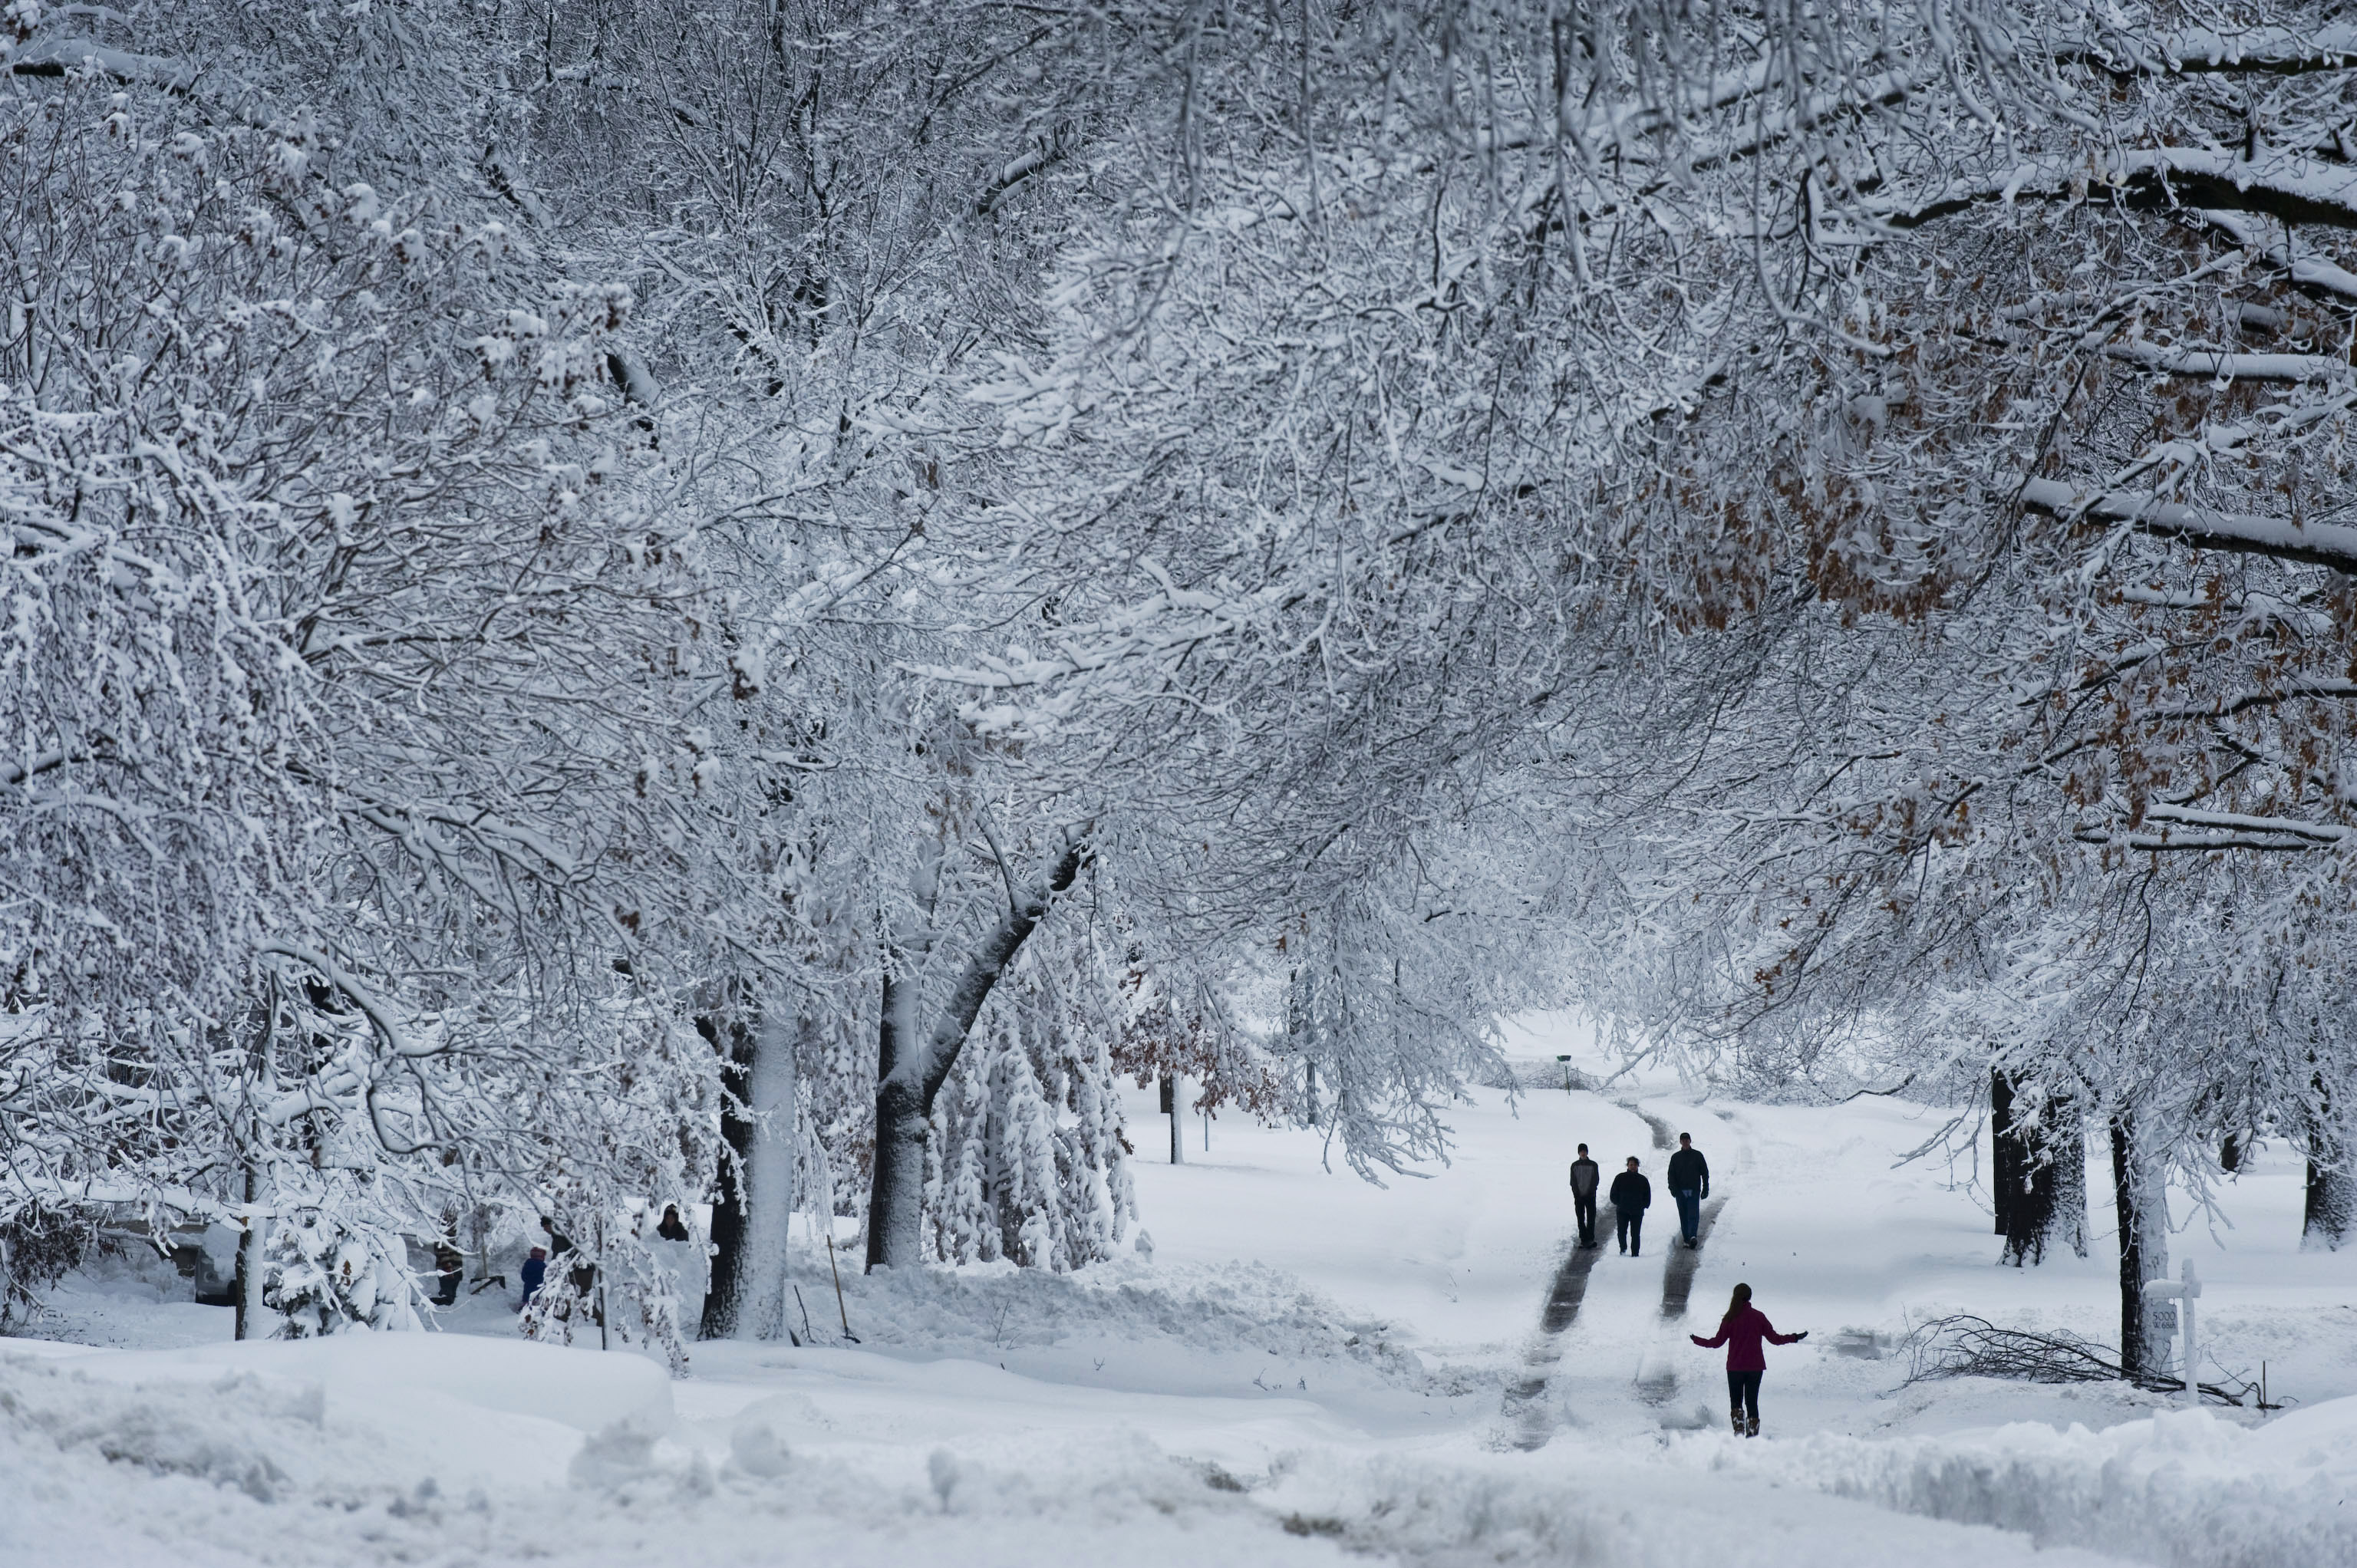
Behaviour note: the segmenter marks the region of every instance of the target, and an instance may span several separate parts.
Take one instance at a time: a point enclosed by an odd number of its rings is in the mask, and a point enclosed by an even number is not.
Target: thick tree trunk
[[[1159,1109],[1168,1119],[1170,1154],[1169,1164],[1177,1165],[1183,1164],[1183,1145],[1178,1102],[1178,1080],[1172,1075],[1165,1074],[1160,1078],[1159,1095]]]
[[[2357,1229],[2357,1187],[2350,1183],[2350,1143],[2320,1072],[2309,1081],[2318,1100],[2308,1116],[2308,1203],[2300,1213],[2300,1249],[2338,1252],[2352,1229]]]
[[[740,1283],[744,1265],[746,1224],[749,1210],[747,1179],[756,1128],[749,1112],[753,1041],[750,1032],[716,1018],[697,1018],[697,1027],[721,1052],[720,1078],[724,1092],[721,1112],[722,1153],[709,1231],[713,1252],[707,1294],[701,1316],[700,1335],[705,1338],[736,1337],[739,1325]]]
[[[2014,1087],[2008,1076],[2001,1068],[1991,1070],[1990,1119],[1992,1144],[1992,1182],[1995,1235],[2009,1236],[2012,1217],[2019,1202],[2026,1155],[2013,1124]]]
[[[930,1117],[920,1091],[904,1082],[890,1082],[878,1088],[877,1122],[866,1265],[869,1270],[913,1264],[922,1257],[924,1160]]]
[[[920,1041],[915,1031],[916,983],[888,970],[879,1036],[877,1126],[866,1258],[866,1268],[913,1266],[921,1259],[924,1149],[933,1103],[992,989],[1048,911],[1051,897],[1071,886],[1084,854],[1083,847],[1076,843],[1063,851],[1044,879],[1023,890],[984,939],[951,990],[935,1022]]]
[[[2302,1250],[2338,1251],[2357,1221],[2357,1196],[2352,1193],[2349,1173],[2334,1165],[2322,1163],[2311,1155],[2307,1163]]]
[[[264,1236],[262,1221],[253,1214],[261,1188],[260,1174],[250,1160],[244,1166],[242,1177],[242,1197],[246,1212],[237,1247],[234,1274],[234,1338],[242,1341],[253,1337],[260,1328],[265,1308],[262,1299],[263,1267],[262,1250]]]
[[[2083,1257],[2085,1252],[2084,1132],[2077,1102],[2066,1097],[2048,1097],[2031,1119],[2014,1115],[2013,1084],[2007,1085],[2007,1140],[2012,1145],[2012,1190],[2004,1213],[2007,1239],[2003,1259],[2016,1266],[2040,1263],[2050,1243],[2063,1243]]]
[[[888,968],[884,975],[879,1023],[877,1117],[865,1269],[889,1266],[896,1258],[914,1258],[921,1250],[921,1197],[925,1120],[919,1092],[899,1070],[913,1044],[917,984]],[[895,1219],[905,1223],[909,1233],[895,1239],[887,1233]]]
[[[713,1213],[711,1279],[702,1313],[702,1337],[778,1337],[783,1324],[787,1235],[795,1199],[794,1175],[798,1108],[795,1028],[764,1015],[701,1026],[725,1034],[727,1047],[721,1073],[728,1093],[723,1107],[724,1170]]]
[[[2170,1367],[2169,1347],[2177,1326],[2171,1303],[2148,1299],[2142,1289],[2145,1282],[2164,1277],[2169,1271],[2166,1188],[2158,1171],[2140,1142],[2132,1113],[2122,1111],[2112,1117],[2110,1130],[2118,1230],[2122,1365],[2131,1378],[2142,1379],[2166,1374]]]
[[[2320,1075],[2312,1084],[2318,1099],[2310,1118],[2301,1249],[2338,1251],[2357,1220],[2357,1189],[2352,1188],[2347,1140],[2341,1133]]]

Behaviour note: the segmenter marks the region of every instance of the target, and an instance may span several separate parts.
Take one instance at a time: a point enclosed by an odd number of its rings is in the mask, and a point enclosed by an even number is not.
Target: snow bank
[[[132,1386],[167,1381],[213,1381],[240,1375],[317,1389],[325,1414],[380,1415],[388,1409],[424,1402],[444,1416],[455,1406],[540,1418],[590,1434],[622,1422],[656,1433],[669,1428],[672,1415],[671,1384],[662,1368],[639,1356],[468,1336],[355,1332],[296,1341],[260,1340],[145,1352],[103,1352],[72,1359],[72,1370],[93,1379]]]
[[[1252,1495],[1290,1533],[1331,1540],[1360,1554],[1435,1565],[1591,1565],[1595,1568],[2093,1568],[2117,1561],[2067,1547],[2046,1552],[2023,1537],[1976,1525],[1925,1520],[1805,1488],[1732,1477],[1698,1487],[1691,1472],[1661,1463],[1655,1446],[1574,1435],[1533,1456],[1426,1451],[1366,1456],[1329,1448],[1289,1455]]]
[[[743,1412],[720,1455],[611,1424],[587,1439],[572,1426],[478,1406],[425,1427],[402,1422],[398,1404],[337,1413],[318,1385],[232,1370],[210,1381],[184,1375],[200,1364],[182,1359],[172,1374],[133,1382],[87,1375],[97,1358],[0,1357],[0,1563],[61,1568],[134,1568],[554,1561],[587,1568],[769,1568],[781,1558],[858,1568],[956,1562],[963,1568],[1027,1568],[1044,1561],[1113,1561],[1145,1568],[1191,1568],[1204,1560],[1336,1565],[1346,1561],[1330,1541],[1286,1531],[1232,1484],[1213,1485],[1202,1468],[1117,1427],[1028,1439],[994,1432],[942,1443],[855,1444],[834,1455],[806,1455],[777,1442],[763,1404]],[[496,1396],[543,1384],[536,1367],[497,1381]],[[490,1348],[521,1363],[536,1348],[507,1341]],[[348,1368],[328,1368],[351,1389]]]
[[[30,1353],[31,1342],[0,1340],[0,1427],[18,1441],[160,1476],[184,1477],[233,1489],[265,1504],[294,1495],[340,1502],[392,1499],[453,1487],[507,1489],[565,1485],[586,1439],[640,1452],[673,1425],[672,1389],[662,1367],[639,1357],[456,1336],[356,1333],[305,1341],[258,1341],[149,1352]]]
[[[2344,1397],[2251,1428],[2205,1410],[2171,1412],[2096,1431],[2025,1423],[1941,1437],[1866,1439],[1823,1434],[1788,1440],[1745,1444],[1717,1434],[1682,1440],[1676,1449],[1684,1461],[1713,1470],[1810,1487],[1918,1515],[2022,1531],[2041,1545],[2076,1544],[2181,1568],[2340,1568],[2357,1560],[2357,1399]]]
[[[1137,1345],[1155,1340],[1201,1352],[1258,1351],[1300,1359],[1352,1359],[1404,1383],[1425,1377],[1417,1359],[1388,1342],[1389,1323],[1348,1314],[1287,1273],[1258,1263],[1185,1266],[1119,1260],[1069,1274],[1021,1270],[1010,1262],[883,1271],[843,1279],[855,1331],[867,1347],[918,1349],[931,1355],[984,1355],[1022,1348]],[[821,1343],[834,1338],[833,1289],[824,1283],[802,1287]]]

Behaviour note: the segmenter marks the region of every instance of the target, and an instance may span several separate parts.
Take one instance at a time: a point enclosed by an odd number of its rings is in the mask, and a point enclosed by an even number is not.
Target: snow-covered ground
[[[847,1343],[823,1251],[797,1253],[796,1280],[816,1343],[698,1345],[683,1380],[635,1356],[521,1344],[499,1292],[469,1299],[437,1333],[231,1345],[228,1312],[178,1300],[173,1280],[125,1268],[72,1281],[37,1339],[0,1340],[0,1563],[1333,1563],[1371,1552],[1421,1562],[1819,1565],[2130,1562],[2194,1564],[2357,1563],[2357,1255],[2298,1251],[2299,1170],[2277,1153],[2230,1183],[2176,1240],[2203,1271],[2210,1376],[2266,1370],[2287,1413],[2179,1411],[2118,1388],[1953,1381],[1908,1386],[1895,1343],[1915,1321],[1953,1311],[2111,1338],[2116,1309],[2105,1168],[2090,1166],[2091,1253],[2004,1269],[1966,1166],[1899,1158],[1939,1132],[1943,1112],[1885,1099],[1822,1111],[1705,1102],[1656,1079],[1592,1092],[1478,1090],[1452,1114],[1459,1152],[1450,1166],[1377,1188],[1326,1165],[1315,1134],[1220,1122],[1172,1167],[1147,1095],[1131,1101],[1138,1193],[1154,1251],[1065,1279],[996,1269],[843,1280]],[[1544,1343],[1538,1314],[1571,1230],[1564,1166],[1583,1139],[1609,1171],[1632,1153],[1662,1186],[1652,1118],[1695,1135],[1726,1197],[1682,1321],[1663,1314],[1674,1212],[1659,1197],[1641,1259],[1603,1249],[1571,1326]],[[1809,1343],[1770,1353],[1760,1442],[1726,1435],[1718,1356],[1693,1348],[1740,1278],[1781,1327],[1813,1330]],[[1543,1062],[1581,1037],[1542,1026],[1515,1047]]]

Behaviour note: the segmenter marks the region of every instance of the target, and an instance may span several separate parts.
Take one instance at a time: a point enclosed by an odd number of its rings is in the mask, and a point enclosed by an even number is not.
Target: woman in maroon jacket
[[[1758,1396],[1765,1364],[1763,1342],[1785,1345],[1806,1339],[1807,1331],[1788,1335],[1779,1334],[1763,1313],[1750,1305],[1752,1292],[1748,1283],[1738,1283],[1734,1288],[1729,1306],[1714,1337],[1690,1337],[1695,1344],[1708,1349],[1727,1345],[1727,1371],[1734,1434],[1739,1436],[1758,1436],[1760,1430]]]

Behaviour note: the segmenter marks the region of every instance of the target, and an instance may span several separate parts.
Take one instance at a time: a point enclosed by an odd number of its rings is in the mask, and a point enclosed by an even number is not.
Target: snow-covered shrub
[[[0,1332],[5,1332],[36,1308],[40,1295],[81,1262],[89,1248],[91,1227],[66,1210],[36,1201],[21,1205],[0,1220]]]
[[[600,1263],[602,1293],[608,1331],[619,1343],[639,1346],[662,1357],[674,1375],[685,1374],[689,1362],[683,1341],[683,1314],[691,1291],[700,1305],[702,1276],[693,1267],[700,1242],[666,1242],[627,1236],[610,1241]]]
[[[399,1254],[389,1255],[384,1238],[348,1226],[331,1212],[306,1208],[281,1219],[273,1230],[266,1249],[263,1291],[264,1303],[284,1317],[281,1335],[291,1339],[322,1336],[350,1328],[417,1330],[421,1326],[415,1309],[417,1287]]]

